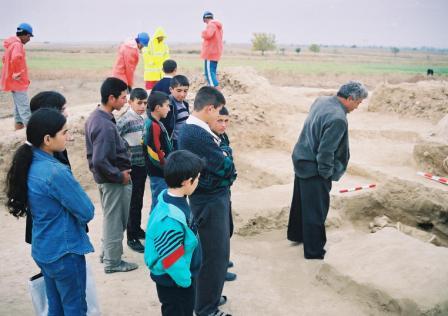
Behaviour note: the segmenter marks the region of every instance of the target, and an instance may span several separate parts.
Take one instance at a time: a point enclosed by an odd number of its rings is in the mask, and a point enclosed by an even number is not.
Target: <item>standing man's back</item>
[[[31,115],[30,107],[27,92],[30,82],[28,75],[28,68],[26,62],[26,56],[24,46],[34,36],[32,26],[26,23],[22,23],[17,27],[16,36],[12,36],[4,40],[3,44],[5,52],[2,58],[2,69],[0,85],[2,90],[6,92],[10,91],[12,94],[14,106],[15,129],[17,130],[25,127],[26,126]]]
[[[134,73],[139,61],[139,52],[142,48],[147,46],[149,42],[149,34],[142,32],[137,35],[137,38],[128,41],[120,45],[118,52],[116,61],[113,68],[113,72],[112,76],[121,80],[126,83],[130,92],[134,84]]]
[[[211,12],[207,11],[203,14],[203,22],[206,23],[206,29],[202,31],[201,35],[203,42],[202,44],[201,57],[204,61],[204,74],[209,86],[218,87],[219,83],[217,77],[217,71],[218,63],[222,55],[223,49],[223,28],[222,23],[214,19],[214,16]]]
[[[292,155],[295,175],[293,198],[291,205],[287,236],[288,240],[304,244],[304,255],[306,259],[323,259],[326,252],[324,248],[326,241],[325,223],[330,203],[330,192],[333,181],[338,181],[345,172],[349,159],[348,123],[346,117],[347,113],[354,111],[367,96],[367,91],[361,83],[351,81],[342,86],[336,96],[326,97],[320,97],[314,102],[306,119],[301,133]]]
[[[120,110],[126,102],[127,84],[118,78],[106,78],[101,87],[101,104],[88,118],[85,125],[86,148],[89,167],[99,188],[100,195],[103,212],[103,250],[99,260],[104,263],[104,273],[123,272],[130,271],[138,268],[137,264],[125,262],[121,258],[123,251],[122,243],[124,231],[127,226],[132,188],[130,181],[131,162],[130,157],[124,142],[118,132],[112,110]]]

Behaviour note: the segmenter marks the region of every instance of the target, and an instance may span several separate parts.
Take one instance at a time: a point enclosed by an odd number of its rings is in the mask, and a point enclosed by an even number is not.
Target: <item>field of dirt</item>
[[[448,153],[447,85],[437,80],[385,83],[384,78],[366,77],[370,94],[358,110],[348,115],[351,155],[348,172],[340,181],[333,183],[331,207],[327,221],[327,255],[324,261],[308,261],[303,258],[303,246],[286,241],[286,227],[293,186],[293,170],[290,156],[310,106],[317,96],[334,94],[342,80],[359,78],[334,78],[316,77],[314,84],[303,76],[301,84],[281,84],[281,79],[263,76],[252,68],[242,67],[220,69],[220,77],[232,121],[229,134],[235,155],[238,178],[232,189],[233,208],[236,233],[231,242],[231,260],[236,264],[232,271],[238,274],[237,281],[225,283],[224,294],[230,299],[222,310],[237,315],[448,315],[448,186],[418,176],[416,171],[428,171],[444,176],[448,175],[442,164]],[[96,249],[100,247],[102,216],[98,193],[85,159],[83,123],[98,102],[99,82],[94,75],[88,79],[58,79],[44,78],[35,81],[31,93],[45,89],[61,90],[67,97],[70,116],[69,123],[74,139],[67,148],[74,173],[96,205],[95,217],[90,226],[90,237]],[[158,315],[160,307],[155,290],[142,256],[125,247],[125,258],[141,265],[137,271],[105,275],[96,253],[86,256],[95,276],[99,299],[103,315]],[[8,215],[3,206],[0,221],[2,258],[0,304],[0,315],[32,315],[32,307],[27,288],[27,279],[39,270],[30,257],[30,247],[23,242],[25,221]],[[0,121],[0,176],[4,178],[13,150],[24,141],[24,132],[12,132],[13,120],[3,108],[3,117]],[[200,73],[189,72],[192,83],[188,99],[192,101],[203,80]],[[358,192],[339,194],[339,189],[376,183],[376,188]],[[145,197],[144,224],[150,203],[150,193],[148,187]],[[1,102],[8,103],[9,95],[0,93]]]

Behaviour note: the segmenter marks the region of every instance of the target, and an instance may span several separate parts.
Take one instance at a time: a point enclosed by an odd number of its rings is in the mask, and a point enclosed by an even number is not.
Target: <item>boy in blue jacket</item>
[[[168,188],[160,193],[157,204],[150,215],[147,227],[144,260],[151,272],[151,278],[155,282],[159,299],[162,305],[161,310],[163,316],[193,315],[195,300],[195,279],[199,272],[201,264],[201,250],[197,235],[197,230],[186,197],[192,194],[197,187],[200,173],[203,167],[204,163],[199,157],[192,153],[184,150],[180,150],[172,153],[167,159],[164,169],[164,175]]]

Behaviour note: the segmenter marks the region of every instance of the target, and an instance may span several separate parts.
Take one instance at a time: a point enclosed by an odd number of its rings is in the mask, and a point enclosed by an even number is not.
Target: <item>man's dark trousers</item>
[[[139,238],[138,232],[139,233],[141,229],[141,213],[143,205],[143,199],[147,174],[145,166],[137,166],[133,165],[131,171],[132,191],[132,195],[130,205],[129,216],[127,226],[127,236],[128,240],[135,239]]]
[[[201,269],[196,282],[196,296],[195,311],[197,315],[201,316],[211,314],[217,310],[220,298],[221,297],[228,265],[230,249],[229,205],[230,199],[229,192],[229,188],[224,188],[218,192],[211,194],[193,194],[189,199],[192,212],[198,225],[198,231],[200,239],[203,257]]]
[[[303,243],[304,247],[304,254],[306,259],[323,259],[325,252],[324,247],[326,242],[325,221],[328,213],[330,197],[329,193],[332,185],[331,181],[318,176],[311,177],[306,179],[300,178],[295,175],[294,190],[289,219],[287,235],[288,240]]]

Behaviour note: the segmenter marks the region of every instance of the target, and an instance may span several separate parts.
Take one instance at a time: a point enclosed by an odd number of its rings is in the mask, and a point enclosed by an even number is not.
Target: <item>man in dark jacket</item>
[[[136,269],[139,265],[121,260],[123,252],[122,239],[128,222],[130,202],[132,191],[132,185],[130,181],[131,163],[129,154],[125,144],[118,131],[115,119],[112,113],[115,110],[120,110],[126,102],[127,84],[118,78],[106,78],[101,87],[101,103],[96,110],[92,112],[86,122],[85,127],[86,148],[89,167],[98,186],[103,210],[103,252],[99,260],[104,263],[104,272],[109,273],[130,271]]]
[[[304,256],[308,259],[323,259],[325,254],[324,246],[326,242],[325,223],[329,207],[331,185],[333,181],[338,181],[345,172],[349,159],[348,125],[346,114],[355,110],[368,94],[367,89],[360,83],[351,81],[341,86],[336,96],[318,98],[311,107],[298,141],[294,148],[292,156],[295,174],[294,190],[289,219],[287,236],[288,240],[304,244]]]

